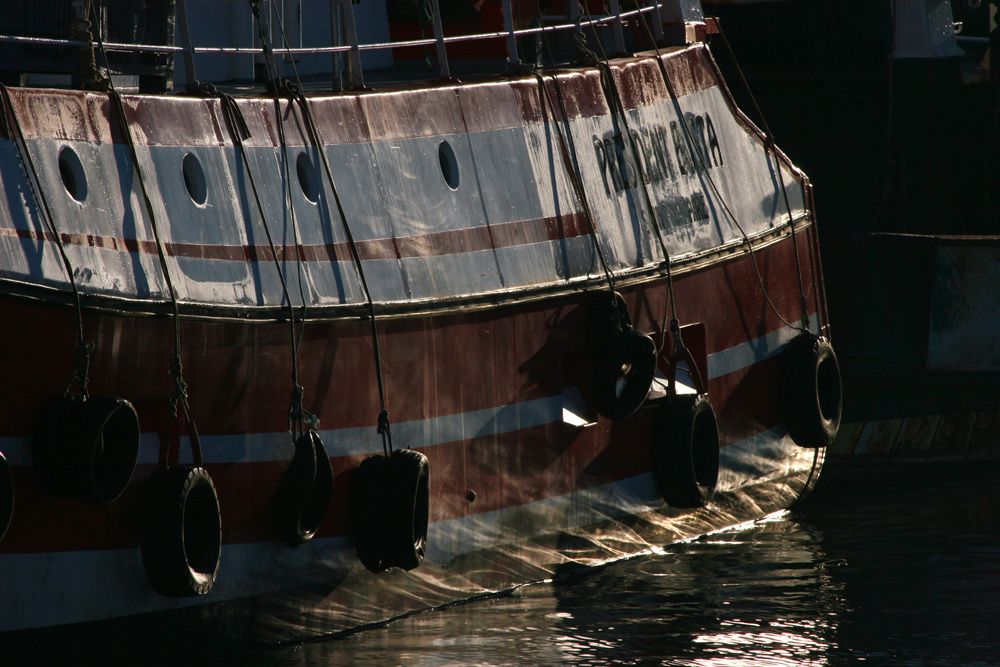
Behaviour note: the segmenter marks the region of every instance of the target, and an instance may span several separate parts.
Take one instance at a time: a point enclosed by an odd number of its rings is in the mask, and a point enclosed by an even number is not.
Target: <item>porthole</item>
[[[296,170],[300,186],[304,196],[309,201],[313,203],[318,203],[319,186],[315,168],[313,162],[305,152],[301,152],[296,159]]]
[[[194,154],[186,153],[182,161],[182,172],[185,186],[190,197],[195,204],[199,206],[204,205],[207,199],[207,185],[205,173],[199,159]]]
[[[62,182],[68,194],[75,200],[79,202],[85,201],[88,191],[86,175],[81,160],[75,151],[70,146],[65,146],[59,151],[58,160],[58,166]]]
[[[456,155],[448,141],[442,141],[439,146],[438,154],[441,171],[445,181],[452,190],[457,190],[460,183],[459,167]]]

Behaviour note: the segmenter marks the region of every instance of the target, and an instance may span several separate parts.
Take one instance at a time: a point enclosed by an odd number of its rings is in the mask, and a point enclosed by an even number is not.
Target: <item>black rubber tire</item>
[[[167,597],[192,597],[205,595],[210,592],[218,574],[221,558],[221,515],[216,490],[208,472],[201,467],[180,466],[155,471],[147,484],[140,543],[144,567],[151,586],[158,593]]]
[[[138,415],[129,401],[113,396],[92,396],[85,402],[57,395],[43,404],[32,441],[33,467],[40,485],[51,495],[99,504],[109,504],[118,499],[129,485],[138,459],[140,432]]]
[[[631,321],[627,305],[622,295],[617,292],[612,293],[601,291],[590,298],[587,314],[587,328],[592,346],[600,346],[621,331],[632,329]]]
[[[83,473],[87,468],[87,458],[78,443],[82,440],[82,405],[79,401],[59,395],[47,399],[42,405],[37,416],[32,439],[32,469],[37,483],[47,494],[62,498],[76,498],[86,494],[87,480]]]
[[[85,444],[90,453],[89,460],[89,483],[87,498],[107,505],[119,498],[129,485],[137,463],[141,431],[137,413],[129,401],[113,396],[92,396],[83,406]]]
[[[385,560],[386,523],[389,489],[387,475],[387,459],[381,455],[375,455],[365,459],[351,477],[349,503],[352,535],[359,560],[370,572],[379,573],[385,571],[389,566]]]
[[[404,449],[394,451],[388,460],[387,472],[393,496],[388,515],[388,533],[385,545],[385,560],[388,565],[410,571],[419,566],[425,555],[429,517],[429,461],[425,455],[414,450]]]
[[[786,427],[795,443],[803,447],[825,447],[833,443],[839,430],[842,417],[843,403],[841,375],[835,351],[827,339],[809,334],[801,334],[788,344],[782,355],[782,405]]]
[[[633,414],[644,402],[652,384],[656,367],[656,345],[650,337],[630,328],[617,334],[595,349],[592,390],[595,407],[600,414],[612,420],[620,420]],[[619,393],[617,384],[620,379],[626,382]]]
[[[666,400],[654,421],[652,433],[652,453],[654,476],[658,492],[667,504],[673,507],[685,509],[703,507],[711,500],[717,487],[720,463],[720,441],[717,417],[706,395],[683,395]]]
[[[295,453],[279,487],[275,500],[277,526],[281,539],[293,549],[313,538],[327,513],[333,493],[334,477],[330,459],[320,438],[313,430],[299,437],[295,444]]]
[[[12,473],[9,465],[3,453],[0,451],[0,542],[2,542],[11,524],[14,510],[15,498],[15,491]]]

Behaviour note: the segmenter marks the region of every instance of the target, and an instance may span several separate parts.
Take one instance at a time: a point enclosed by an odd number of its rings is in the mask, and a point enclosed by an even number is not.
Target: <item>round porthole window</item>
[[[205,173],[199,159],[194,154],[186,153],[182,161],[182,172],[185,186],[190,197],[195,204],[199,206],[204,205],[207,199],[207,185]]]
[[[449,142],[444,141],[439,144],[438,154],[441,171],[444,179],[448,185],[453,191],[458,189],[460,182],[460,176],[457,158]]]
[[[306,153],[302,152],[298,156],[296,160],[296,171],[301,189],[306,199],[312,203],[318,203],[319,185],[314,165],[312,161]]]
[[[86,175],[81,161],[77,153],[70,146],[65,146],[59,151],[58,164],[61,180],[68,194],[75,200],[79,202],[85,201],[88,191]]]

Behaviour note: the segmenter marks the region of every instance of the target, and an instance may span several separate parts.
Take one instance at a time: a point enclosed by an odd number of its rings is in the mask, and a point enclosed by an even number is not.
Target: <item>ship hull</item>
[[[782,350],[805,331],[829,337],[810,182],[737,109],[706,48],[699,45],[614,61],[607,72],[588,66],[535,77],[291,100],[125,96],[33,90],[10,91],[0,165],[6,199],[0,202],[0,371],[9,388],[0,402],[0,450],[12,465],[16,502],[12,525],[0,545],[0,642],[25,650],[78,632],[97,642],[211,652],[245,641],[292,641],[369,626],[404,614],[515,587],[735,525],[787,507],[816,483],[824,451],[797,447],[786,431]],[[47,399],[63,392],[76,367],[74,335],[92,343],[89,391],[130,400],[141,420],[138,465],[122,497],[102,506],[54,498],[40,486],[33,437]],[[151,518],[143,505],[155,470],[194,461],[189,429],[170,410],[177,351],[206,469],[218,491],[223,543],[218,577],[208,595],[177,600],[155,594],[146,575],[140,539]],[[379,432],[381,378],[394,448],[417,450],[430,464],[427,554],[416,569],[372,574],[359,562],[351,520],[362,461],[386,451]],[[721,463],[715,496],[697,510],[668,505],[655,473],[654,425],[677,389],[705,392],[718,418]],[[601,311],[612,285],[623,298],[633,327],[656,342],[657,377],[641,409],[614,420],[599,415],[593,389]],[[288,421],[296,382],[331,461],[335,488],[315,538],[292,549],[277,528],[276,498],[295,451]],[[676,388],[669,385],[681,336],[691,356]],[[175,635],[225,637],[193,647]],[[76,321],[73,291],[79,291],[83,322]],[[234,117],[243,116],[248,136],[241,140]],[[676,316],[681,335],[666,330]]]
[[[718,415],[723,447],[719,502],[695,512],[669,509],[658,496],[651,471],[650,423],[658,404],[654,400],[624,423],[598,418],[588,406],[590,356],[586,328],[587,303],[595,294],[587,291],[465,313],[401,316],[380,321],[385,380],[396,446],[424,451],[431,464],[429,553],[424,564],[412,573],[371,574],[358,562],[349,534],[348,507],[352,475],[364,457],[383,451],[371,417],[379,411],[367,324],[353,319],[308,322],[303,337],[300,371],[307,405],[317,412],[337,477],[330,515],[313,541],[294,550],[279,542],[270,505],[293,450],[280,409],[289,403],[287,325],[187,319],[182,324],[187,379],[207,467],[219,491],[225,543],[219,579],[203,610],[178,616],[202,615],[220,630],[229,627],[218,615],[247,619],[247,609],[269,608],[249,625],[257,639],[287,639],[371,624],[415,610],[547,578],[567,563],[593,564],[738,523],[787,506],[816,478],[823,456],[794,445],[784,431],[780,415],[778,354],[796,332],[780,322],[764,303],[749,254],[741,253],[677,275],[678,306]],[[116,391],[133,402],[141,416],[143,437],[134,483],[112,507],[96,507],[47,497],[36,488],[31,469],[30,433],[39,407],[55,388],[51,374],[38,372],[40,356],[48,368],[68,367],[72,360],[61,355],[72,312],[66,307],[7,299],[6,351],[5,372],[19,384],[3,405],[4,447],[14,469],[18,513],[0,551],[7,601],[1,616],[6,633],[41,626],[86,623],[188,607],[192,601],[173,602],[150,593],[138,547],[143,483],[155,469],[161,447],[177,438],[166,400],[172,389],[167,371],[174,328],[169,318],[96,313],[84,318],[102,353],[93,362],[92,392]],[[621,287],[639,328],[659,339],[668,286],[661,277]],[[795,276],[791,237],[786,234],[757,249],[756,259],[767,275]],[[771,285],[776,307],[793,310],[799,297],[793,281]],[[801,256],[814,257],[813,227],[797,233]],[[565,410],[595,421],[589,426],[566,423]],[[38,590],[61,591],[60,605],[36,594]],[[191,460],[183,438],[177,461]]]

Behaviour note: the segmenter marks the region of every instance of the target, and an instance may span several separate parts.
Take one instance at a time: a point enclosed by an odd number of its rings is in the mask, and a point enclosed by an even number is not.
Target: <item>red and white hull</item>
[[[323,181],[293,185],[297,222],[285,215],[273,102],[241,100],[253,137],[247,142],[281,246],[286,276],[299,276],[309,309],[298,361],[306,408],[317,414],[336,477],[332,506],[316,538],[295,550],[279,542],[270,505],[293,451],[287,428],[291,365],[287,323],[279,322],[282,294],[215,100],[126,98],[157,218],[167,234],[167,261],[180,295],[182,357],[206,464],[220,495],[224,544],[219,578],[208,597],[177,601],[157,596],[146,582],[139,547],[141,494],[175,422],[168,414],[173,323],[169,311],[151,224],[137,197],[135,179],[103,95],[11,91],[31,151],[35,151],[68,254],[84,294],[86,336],[95,343],[90,391],[129,398],[142,419],[139,466],[125,495],[108,507],[50,498],[34,484],[30,436],[40,403],[62,390],[73,366],[73,310],[65,306],[67,282],[53,242],[16,186],[18,170],[10,141],[0,143],[0,173],[8,196],[0,206],[2,375],[8,390],[0,404],[0,448],[14,467],[15,518],[0,548],[0,631],[7,637],[34,637],[50,628],[187,608],[203,625],[247,630],[269,640],[347,629],[441,603],[548,577],[563,564],[598,562],[755,518],[790,504],[818,475],[823,451],[796,447],[787,434],[780,412],[778,354],[798,332],[778,318],[798,319],[800,270],[811,330],[825,332],[825,311],[808,182],[789,162],[775,163],[755,129],[736,110],[705,48],[693,47],[664,56],[679,97],[671,101],[652,57],[616,62],[622,99],[646,152],[639,163],[606,163],[616,130],[594,70],[560,74],[568,112],[560,121],[571,131],[600,237],[636,328],[659,340],[669,297],[660,248],[637,190],[644,175],[667,230],[679,315],[719,419],[722,460],[718,501],[697,511],[672,511],[658,496],[651,471],[649,409],[616,423],[596,416],[589,404],[588,299],[604,287],[589,233],[554,142],[553,123],[533,79],[319,99],[316,111],[377,306],[383,370],[395,446],[421,450],[431,462],[428,556],[418,570],[372,575],[359,564],[349,535],[348,498],[352,476],[363,458],[382,451],[371,334],[357,275]],[[678,105],[704,136],[711,169],[684,171],[670,129]],[[85,201],[63,195],[56,155],[68,144],[89,171]],[[187,152],[199,156],[207,182],[208,205],[190,205],[179,166]],[[437,150],[448,140],[465,181],[441,186]],[[749,242],[719,210],[720,197],[738,213]],[[290,145],[297,135],[294,108],[282,107]],[[779,174],[789,190],[791,218],[780,203]],[[289,287],[298,302],[298,278]]]

